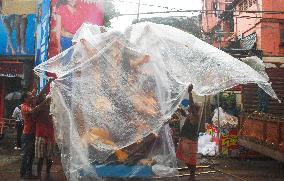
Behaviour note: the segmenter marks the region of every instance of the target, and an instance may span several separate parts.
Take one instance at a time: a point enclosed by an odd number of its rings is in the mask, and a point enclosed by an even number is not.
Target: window
[[[248,7],[251,7],[253,3],[252,1],[254,0],[248,0]]]
[[[248,1],[246,0],[242,3],[244,3],[244,7],[243,8],[245,12],[248,8]]]
[[[281,23],[280,26],[280,46],[284,46],[284,23]]]
[[[239,11],[243,11],[243,2],[239,4]]]
[[[239,10],[241,11],[245,11],[250,7],[253,5],[253,0],[246,0],[242,1],[239,5]]]
[[[216,17],[218,17],[219,13],[218,11],[219,9],[219,5],[217,1],[213,1],[212,4],[212,9],[215,16]]]

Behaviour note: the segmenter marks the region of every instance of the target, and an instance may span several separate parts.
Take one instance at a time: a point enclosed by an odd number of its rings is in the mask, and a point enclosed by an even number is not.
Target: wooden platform
[[[253,142],[241,137],[239,137],[238,140],[240,145],[255,151],[260,153],[264,155],[272,158],[282,162],[284,163],[284,152],[282,152],[272,149],[274,148],[268,147],[268,146]]]

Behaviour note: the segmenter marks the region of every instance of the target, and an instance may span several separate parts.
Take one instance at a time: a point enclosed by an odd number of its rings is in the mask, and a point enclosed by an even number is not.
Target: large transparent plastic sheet
[[[184,95],[189,84],[193,83],[195,93],[199,95],[215,94],[239,84],[256,83],[262,87],[271,97],[277,98],[267,79],[247,65],[187,33],[168,26],[150,23],[141,23],[130,26],[124,33],[114,30],[110,30],[104,33],[97,30],[101,27],[86,24],[82,26],[75,36],[75,45],[44,63],[34,68],[38,75],[45,71],[56,74],[57,78],[52,82],[50,94],[52,98],[51,109],[55,125],[57,142],[61,149],[63,166],[69,180],[88,179],[92,178],[101,179],[108,177],[133,177],[146,178],[154,176],[176,175],[177,169],[176,159],[169,129],[166,123],[176,109]],[[109,176],[104,170],[112,171]]]
[[[259,85],[267,94],[278,100],[277,96],[271,87],[271,84],[268,77],[261,76],[257,71],[226,53],[212,46],[190,34],[167,25],[157,24],[147,22],[145,23],[139,23],[131,26],[126,29],[125,34],[128,40],[140,49],[151,55],[155,55],[156,60],[161,61],[166,68],[168,72],[172,73],[177,81],[180,83],[186,84],[190,82],[194,85],[193,91],[198,95],[212,95],[240,84],[255,83]]]

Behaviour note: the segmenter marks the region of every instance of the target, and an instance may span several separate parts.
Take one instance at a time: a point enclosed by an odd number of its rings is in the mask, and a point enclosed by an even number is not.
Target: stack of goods
[[[212,141],[216,143],[216,145],[218,145],[219,153],[224,156],[237,157],[239,156],[239,152],[238,137],[237,128],[230,128],[226,127],[222,128],[219,129],[220,133],[220,139],[218,139],[218,129],[216,126],[208,124],[207,127],[207,133],[212,136]],[[219,142],[219,146],[218,143],[218,141]]]
[[[224,111],[220,106],[219,108],[219,112],[218,114],[218,109],[215,109],[214,114],[212,120],[212,121],[214,125],[214,126],[218,127],[219,122],[220,123],[220,127],[225,128],[225,127],[228,128],[236,128],[238,124],[238,118],[234,116],[230,115],[225,112]],[[218,115],[219,113],[219,117]]]

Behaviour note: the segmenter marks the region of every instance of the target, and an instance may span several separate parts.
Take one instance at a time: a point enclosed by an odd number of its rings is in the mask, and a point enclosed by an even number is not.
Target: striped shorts
[[[43,158],[50,159],[54,156],[55,150],[55,143],[48,141],[44,138],[40,137],[36,137],[35,142],[35,157],[38,158]]]

